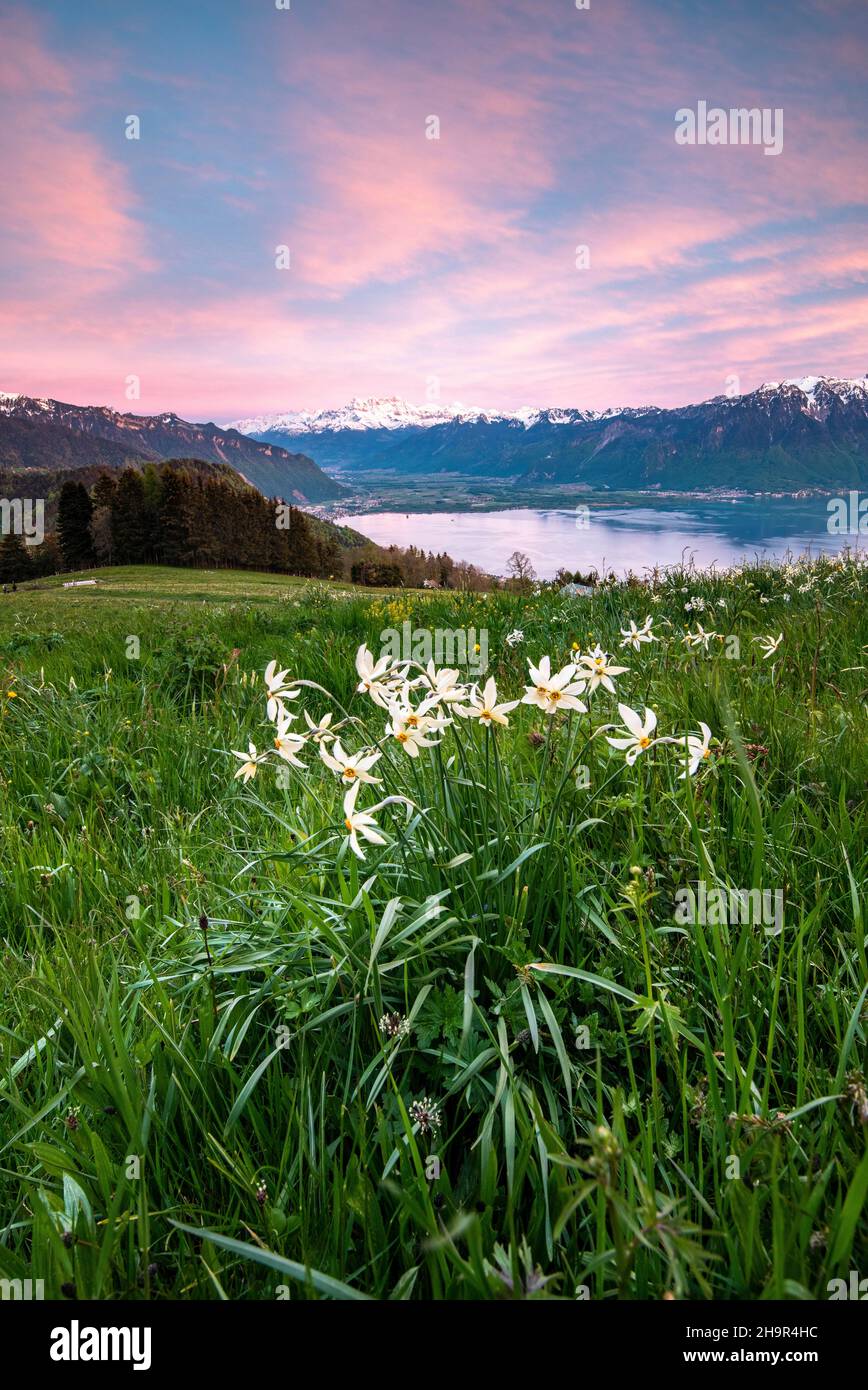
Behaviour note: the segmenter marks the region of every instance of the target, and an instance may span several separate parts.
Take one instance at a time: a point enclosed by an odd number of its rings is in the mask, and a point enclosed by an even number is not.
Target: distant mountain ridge
[[[261,442],[229,428],[188,422],[172,413],[150,416],[122,414],[105,407],[82,407],[45,398],[35,398],[16,393],[0,392],[0,467],[17,473],[27,470],[53,471],[97,465],[112,469],[134,461],[164,461],[177,458],[192,459],[233,469],[267,496],[279,496],[295,502],[314,503],[344,496],[345,489],[325,474],[311,458],[271,442]]]
[[[849,379],[816,376],[765,384],[744,396],[718,396],[699,404],[666,409],[649,406],[587,410],[560,408],[497,412],[459,406],[412,406],[395,398],[355,400],[342,410],[285,413],[236,421],[232,428],[265,442],[310,449],[323,466],[394,470],[406,475],[449,473],[507,477],[524,486],[556,483],[589,485],[596,488],[698,490],[729,488],[764,491],[865,486],[868,481],[868,377]]]
[[[285,412],[242,419],[225,426],[254,437],[265,432],[281,432],[291,437],[303,434],[323,434],[340,432],[397,431],[402,429],[429,428],[439,424],[516,422],[528,429],[542,418],[561,423],[604,418],[623,412],[611,409],[603,412],[556,408],[545,410],[528,407],[516,412],[495,411],[454,403],[450,406],[434,405],[414,405],[396,397],[382,398],[354,398],[347,406],[316,411]],[[638,407],[631,413],[640,414],[654,407]]]

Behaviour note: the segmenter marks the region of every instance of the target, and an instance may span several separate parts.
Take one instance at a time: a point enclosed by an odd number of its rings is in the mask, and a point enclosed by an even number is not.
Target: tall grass
[[[602,587],[591,600],[565,600],[556,593],[373,596],[249,575],[209,577],[148,570],[106,572],[100,593],[22,592],[0,613],[3,963],[0,978],[0,1276],[44,1278],[47,1296],[172,1298],[817,1297],[865,1257],[865,1099],[866,625],[864,570],[823,560],[814,566],[717,576],[674,571],[652,590],[634,582]],[[618,719],[615,697],[597,691],[588,715],[548,717],[522,706],[495,732],[458,719],[438,747],[414,762],[383,738],[384,714],[355,692],[354,650],[407,618],[417,627],[486,629],[500,699],[522,694],[527,656],[561,660],[597,641],[627,666],[617,698],[657,710],[664,735],[710,726],[718,739],[708,766],[687,780],[674,746],[654,747],[631,768],[593,730]],[[390,839],[360,863],[346,845],[339,783],[310,750],[284,787],[266,767],[244,788],[229,750],[268,744],[260,670],[271,657],[334,697],[306,688],[300,701],[314,717],[347,711],[346,746],[383,742],[376,797],[398,792],[415,803],[377,816]],[[780,935],[752,923],[682,925],[675,917],[676,889],[694,882],[783,891],[786,906]],[[650,613],[661,640],[636,652],[619,648],[621,627]],[[698,621],[741,642],[737,658],[719,640],[691,654],[679,638]],[[781,633],[784,641],[769,660],[753,638]]]

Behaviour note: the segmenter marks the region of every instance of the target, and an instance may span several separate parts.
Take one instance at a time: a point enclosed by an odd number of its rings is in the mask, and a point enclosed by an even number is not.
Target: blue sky
[[[568,2],[294,0],[288,13],[263,0],[186,5],[149,0],[130,7],[98,0],[0,5],[0,119],[4,148],[4,209],[0,222],[0,388],[218,421],[261,411],[339,405],[353,396],[392,395],[491,406],[673,404],[812,372],[859,376],[868,369],[868,164],[865,155],[868,6],[846,0],[725,5],[699,0],[593,0],[587,12]],[[771,158],[757,145],[678,146],[674,113],[701,100],[724,108],[748,106],[783,110],[783,150]],[[141,139],[124,138],[129,115],[141,119]],[[589,247],[589,267],[576,268],[579,245]],[[289,269],[275,265],[280,246],[290,250]]]

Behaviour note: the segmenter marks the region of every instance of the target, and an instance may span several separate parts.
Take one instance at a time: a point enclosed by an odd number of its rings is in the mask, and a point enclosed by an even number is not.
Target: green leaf
[[[314,1288],[329,1298],[345,1301],[371,1301],[368,1295],[328,1275],[277,1255],[275,1253],[204,1228],[196,1228],[174,1220],[170,1218],[171,1224],[187,1234],[209,1242],[243,1259],[251,1260],[287,1277]]]

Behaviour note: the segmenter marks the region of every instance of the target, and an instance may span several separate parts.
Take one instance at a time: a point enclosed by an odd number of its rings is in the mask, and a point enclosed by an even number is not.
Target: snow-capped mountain
[[[865,409],[868,405],[868,375],[858,378],[840,379],[823,376],[811,376],[763,384],[756,394],[771,395],[784,395],[804,397],[804,403],[799,402],[799,409],[819,419],[825,419],[836,404],[845,404]]]
[[[504,412],[456,405],[411,405],[397,398],[353,400],[343,409],[269,415],[234,422],[232,428],[268,443],[306,451],[326,468],[392,470],[407,474],[455,473],[513,478],[523,484],[574,483],[624,488],[696,488],[795,489],[812,486],[857,486],[868,477],[868,377],[848,379],[811,376],[769,383],[741,396],[719,396],[698,404],[668,410],[651,406],[614,407],[601,411],[559,407]]]
[[[310,411],[290,411],[256,416],[228,422],[225,427],[253,437],[279,432],[290,436],[351,431],[421,429],[452,423],[513,422],[529,429],[542,422],[551,425],[568,425],[618,417],[636,418],[660,410],[652,406],[630,407],[609,407],[602,411],[558,407],[544,408],[526,407],[513,412],[478,408],[456,403],[449,405],[414,405],[398,397],[372,398],[354,398],[344,407]],[[792,389],[806,397],[806,412],[815,413],[827,409],[833,399],[848,401],[864,400],[868,391],[868,378],[838,379],[822,375],[762,384],[755,394],[782,394]],[[0,392],[0,412],[4,396]]]
[[[809,396],[813,396],[819,389],[824,388],[837,395],[847,398],[864,394],[868,388],[868,375],[858,378],[843,379],[824,376],[810,376],[788,379],[781,382],[764,383],[759,389],[765,391],[779,390],[783,387],[793,387]]]
[[[531,428],[542,419],[554,424],[569,424],[625,412],[617,409],[601,412],[559,408],[544,409],[528,407],[512,412],[491,410],[454,403],[450,405],[415,405],[396,397],[382,398],[355,398],[345,407],[314,411],[282,412],[245,418],[228,423],[225,427],[253,437],[279,433],[289,436],[353,431],[423,429],[449,423],[510,422]]]
[[[254,435],[278,431],[290,435],[350,431],[416,429],[429,427],[456,419],[475,420],[486,418],[506,418],[493,413],[455,403],[451,406],[435,405],[413,405],[399,398],[355,398],[345,407],[315,411],[285,412],[239,420],[227,425],[243,434]]]

